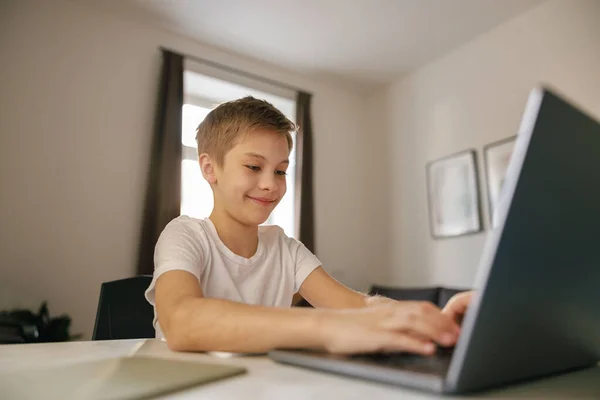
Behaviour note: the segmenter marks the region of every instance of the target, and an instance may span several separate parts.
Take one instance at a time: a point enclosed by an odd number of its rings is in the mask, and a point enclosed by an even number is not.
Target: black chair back
[[[444,307],[450,299],[454,295],[470,289],[439,287],[404,288],[388,287],[374,285],[370,290],[369,295],[375,295],[375,294],[401,301],[427,301],[436,305],[440,308]]]
[[[153,308],[144,297],[144,293],[152,281],[152,276],[144,275],[136,277],[102,283],[98,307],[92,340],[104,340],[150,338],[156,337],[153,322],[154,315]]]
[[[369,293],[371,295],[378,295],[401,301],[427,301],[437,305],[438,295],[438,287],[408,288],[399,288],[373,285]]]

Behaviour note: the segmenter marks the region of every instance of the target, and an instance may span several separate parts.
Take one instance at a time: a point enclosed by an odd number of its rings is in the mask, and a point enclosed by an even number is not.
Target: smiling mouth
[[[249,196],[247,196],[247,197],[260,205],[265,206],[267,206],[273,204],[276,200],[267,199],[261,198],[257,198]]]

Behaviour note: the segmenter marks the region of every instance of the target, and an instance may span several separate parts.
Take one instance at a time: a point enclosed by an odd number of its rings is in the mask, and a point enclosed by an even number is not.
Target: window
[[[182,150],[181,179],[181,214],[199,218],[205,218],[209,216],[213,208],[213,195],[209,184],[204,179],[199,168],[195,135],[196,128],[213,108],[224,102],[234,100],[248,95],[267,100],[280,110],[291,120],[295,122],[295,111],[296,105],[294,100],[239,85],[223,80],[196,73],[192,71],[185,71],[184,78],[185,103],[182,110]],[[279,225],[289,237],[294,237],[294,202],[296,151],[296,134],[292,134],[294,144],[290,159],[287,177],[287,191],[284,197],[265,223]]]

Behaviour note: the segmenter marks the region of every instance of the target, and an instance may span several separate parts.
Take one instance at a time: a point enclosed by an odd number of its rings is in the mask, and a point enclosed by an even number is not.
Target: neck
[[[245,258],[250,258],[256,253],[258,246],[258,226],[252,225],[248,226],[231,217],[226,211],[214,209],[209,218],[215,227],[221,241],[235,254]]]

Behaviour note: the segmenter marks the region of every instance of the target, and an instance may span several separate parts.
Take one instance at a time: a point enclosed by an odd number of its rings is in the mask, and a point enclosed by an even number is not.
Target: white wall
[[[206,58],[303,88],[314,93],[315,173],[317,253],[327,269],[344,282],[358,289],[364,289],[380,264],[370,261],[367,251],[386,255],[385,247],[375,236],[363,233],[362,225],[371,220],[382,222],[386,211],[371,207],[370,193],[378,189],[366,179],[371,158],[379,156],[365,135],[364,103],[361,97],[347,90],[223,52],[179,36],[94,10],[76,2],[14,1],[2,3],[0,13],[0,214],[0,309],[17,306],[36,307],[44,299],[48,300],[51,314],[69,313],[74,319],[72,332],[83,332],[88,339],[91,335],[101,282],[134,275],[160,61],[159,45]]]
[[[390,253],[387,271],[382,272],[381,283],[400,285],[418,285],[437,284],[469,287],[473,283],[486,233],[452,239],[434,240],[430,236],[426,193],[425,164],[429,161],[470,148],[478,149],[484,225],[487,231],[489,227],[482,149],[485,144],[516,134],[528,93],[538,82],[548,82],[600,117],[600,2],[596,0],[550,0],[483,35],[446,56],[412,73],[370,99],[369,103],[387,107],[386,122],[389,136],[390,202]]]

